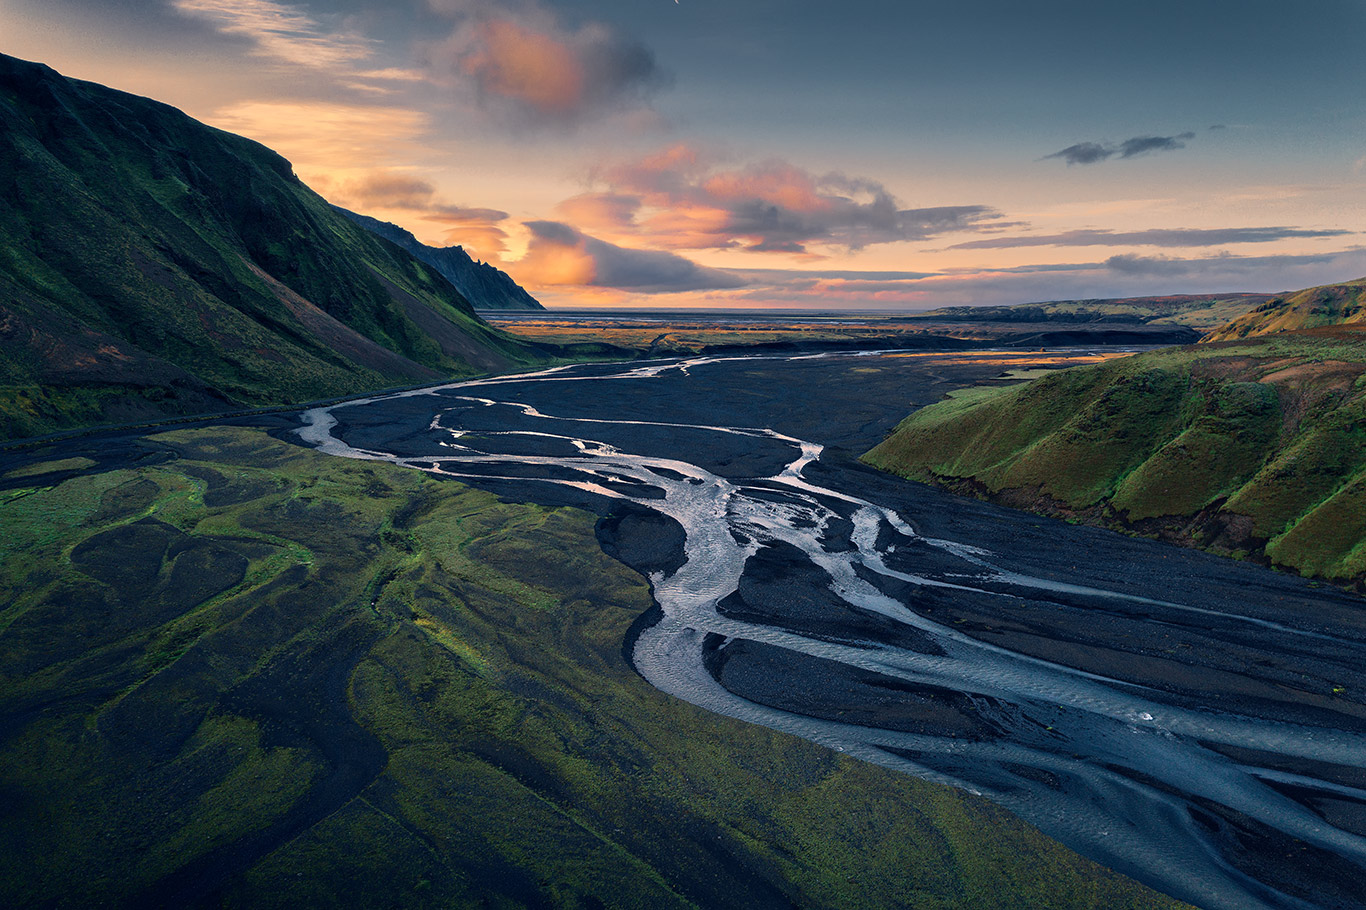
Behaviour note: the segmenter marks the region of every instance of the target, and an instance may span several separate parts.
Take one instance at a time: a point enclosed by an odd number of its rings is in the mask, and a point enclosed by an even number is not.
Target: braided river
[[[1200,908],[1366,908],[1366,600],[1249,564],[1003,509],[882,475],[855,461],[905,414],[954,386],[998,375],[1000,361],[957,354],[858,354],[714,358],[581,366],[439,386],[317,408],[304,414],[302,441],[334,456],[387,461],[529,501],[595,510],[604,547],[649,577],[656,607],[634,627],[625,654],[642,677],[669,695],[994,801],[1084,855]]]

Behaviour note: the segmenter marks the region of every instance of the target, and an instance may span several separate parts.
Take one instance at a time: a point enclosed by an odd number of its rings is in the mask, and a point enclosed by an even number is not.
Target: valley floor
[[[6,459],[0,481],[4,610],[0,615],[0,762],[6,768],[0,832],[0,902],[14,906],[555,906],[1168,907],[1172,902],[1081,858],[981,799],[862,763],[792,737],[717,716],[657,692],[631,670],[621,650],[629,628],[651,605],[645,579],[601,553],[592,515],[570,508],[521,505],[394,466],[330,458],[293,444],[287,419],[262,418],[151,434],[86,440]]]

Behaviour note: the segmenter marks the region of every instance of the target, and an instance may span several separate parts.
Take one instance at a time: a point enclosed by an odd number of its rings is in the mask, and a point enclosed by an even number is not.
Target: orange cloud
[[[597,278],[597,267],[594,258],[578,243],[559,243],[537,239],[529,246],[526,254],[517,264],[517,271],[522,280],[534,286],[576,286],[585,287],[594,285]]]
[[[634,226],[635,215],[640,206],[640,200],[632,196],[609,193],[587,193],[564,200],[555,207],[556,213],[564,220],[590,230],[599,229],[615,231]]]
[[[524,258],[513,264],[518,278],[535,286],[569,286],[603,288],[651,294],[741,287],[747,282],[733,273],[701,266],[681,256],[665,251],[632,249],[605,242],[558,222],[534,221],[525,223],[533,236]]]
[[[430,54],[436,66],[447,70],[472,89],[481,106],[522,126],[573,126],[603,113],[640,107],[649,95],[669,82],[648,47],[600,23],[588,23],[574,30],[563,27],[549,9],[533,5],[514,10],[491,3],[439,4],[438,8],[462,20],[449,40],[435,46]]]
[[[743,204],[754,201],[766,203],[796,212],[809,213],[830,211],[836,200],[818,193],[816,179],[810,174],[784,162],[772,161],[740,171],[722,172],[706,178],[701,185],[703,192],[714,199]]]
[[[547,34],[529,30],[512,21],[500,20],[475,25],[476,49],[460,62],[460,69],[478,83],[484,92],[521,103],[542,114],[561,117],[583,104],[586,79],[586,70],[570,45]]]
[[[836,174],[817,175],[777,158],[725,170],[694,147],[678,144],[642,159],[598,169],[593,176],[607,190],[583,194],[563,203],[560,212],[613,235],[644,237],[653,245],[673,249],[729,249],[809,255],[813,248],[856,250],[873,244],[926,239],[944,233],[979,230],[999,221],[1000,214],[983,205],[968,205],[912,209],[904,207],[878,182]]]
[[[619,183],[627,185],[640,184],[653,187],[674,185],[679,187],[690,178],[706,171],[710,166],[701,151],[684,143],[677,143],[634,162],[619,163],[605,170],[603,177],[610,183]]]

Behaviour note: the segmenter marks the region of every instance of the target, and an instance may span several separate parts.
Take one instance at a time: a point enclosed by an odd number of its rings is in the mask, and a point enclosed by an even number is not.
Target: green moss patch
[[[590,514],[518,504],[387,464],[328,458],[249,429],[205,428],[152,437],[179,457],[156,466],[81,475],[0,501],[0,707],[0,812],[0,904],[83,908],[90,905],[641,907],[1170,907],[1174,903],[1088,862],[978,799],[851,760],[804,741],[714,715],[655,691],[629,668],[620,651],[627,628],[651,604],[645,580],[600,552]]]
[[[21,479],[71,471],[78,471],[95,466],[96,462],[90,459],[82,457],[63,459],[37,463],[9,472],[4,476],[8,479]]]
[[[864,457],[870,464],[916,479],[945,483],[1044,511],[1264,559],[1310,574],[1363,583],[1361,548],[1366,531],[1356,512],[1358,483],[1366,474],[1366,332],[1282,334],[1236,342],[1166,349],[1096,365],[1072,368],[1013,388],[976,390],[918,411]]]

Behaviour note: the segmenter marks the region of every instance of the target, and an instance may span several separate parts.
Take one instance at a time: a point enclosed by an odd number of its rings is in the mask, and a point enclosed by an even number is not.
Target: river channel
[[[318,408],[304,414],[303,441],[336,456],[390,461],[523,500],[593,508],[605,548],[649,577],[657,607],[637,623],[625,652],[638,672],[663,693],[990,799],[1085,855],[1199,907],[1226,909],[1366,907],[1366,601],[1256,566],[1002,509],[878,474],[855,461],[905,414],[955,386],[997,376],[1014,355],[920,353],[716,358],[586,366],[455,384]]]

